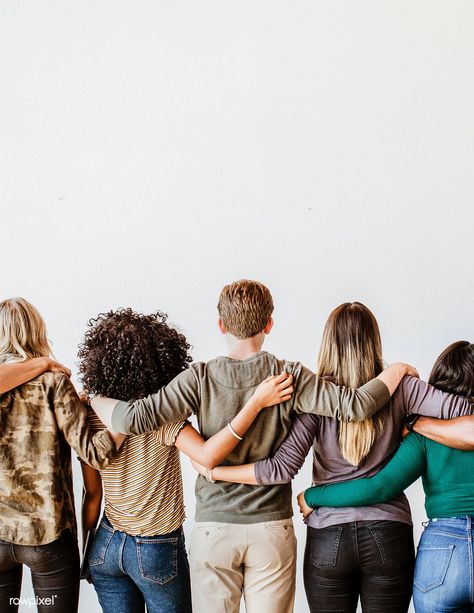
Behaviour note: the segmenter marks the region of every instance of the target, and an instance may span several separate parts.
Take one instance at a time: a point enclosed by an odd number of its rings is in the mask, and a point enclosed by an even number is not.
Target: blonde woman
[[[34,306],[22,298],[0,301],[0,360],[3,386],[0,398],[0,612],[12,612],[18,610],[24,564],[30,568],[39,613],[74,613],[77,609],[79,585],[79,557],[77,543],[71,465],[71,447],[90,465],[102,470],[117,454],[116,448],[125,438],[105,430],[93,434],[88,424],[87,412],[66,374],[68,370],[52,360],[44,320]],[[57,371],[40,373],[46,369]]]
[[[376,505],[354,508],[320,508],[306,519],[308,530],[304,566],[305,589],[311,612],[356,613],[359,597],[364,613],[405,613],[408,609],[412,589],[414,550],[410,508],[405,496],[401,494],[392,500]],[[470,401],[440,391],[413,377],[405,377],[387,405],[373,417],[361,422],[340,422],[315,415],[298,415],[286,440],[272,458],[248,465],[216,468],[211,474],[212,480],[254,484],[276,484],[289,482],[301,467],[308,452],[313,444],[313,483],[319,485],[372,475],[378,472],[396,451],[399,445],[404,416],[410,412],[446,418],[470,412]],[[368,308],[358,302],[341,304],[330,315],[325,327],[318,362],[318,374],[340,385],[358,387],[379,374],[383,370],[381,339],[376,319]]]

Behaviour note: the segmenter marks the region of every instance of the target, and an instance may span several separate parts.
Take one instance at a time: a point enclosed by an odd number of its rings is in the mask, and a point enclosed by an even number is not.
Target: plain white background
[[[195,360],[206,360],[226,350],[216,327],[216,299],[224,283],[243,277],[260,279],[272,289],[276,305],[275,326],[265,348],[314,367],[324,321],[331,309],[345,300],[360,300],[373,309],[381,326],[386,361],[412,361],[425,378],[436,356],[450,341],[473,338],[472,225],[474,114],[474,6],[471,1],[404,0],[340,2],[262,0],[234,2],[208,1],[5,1],[0,4],[1,200],[1,298],[20,295],[32,301],[45,317],[57,357],[75,369],[76,350],[88,318],[111,308],[130,306],[145,312],[163,309],[191,340]],[[295,611],[307,612],[301,577],[304,528],[296,516],[300,566]],[[409,489],[418,537],[424,516],[422,488],[418,484]],[[184,459],[187,510],[186,533],[193,526],[193,472]],[[83,585],[80,612],[99,611],[93,589]],[[294,484],[296,493],[309,483],[311,466],[307,463]],[[32,595],[26,580],[23,595]]]

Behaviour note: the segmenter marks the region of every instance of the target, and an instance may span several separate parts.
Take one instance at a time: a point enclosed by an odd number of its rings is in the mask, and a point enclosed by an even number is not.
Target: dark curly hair
[[[80,360],[79,369],[83,385],[89,392],[119,399],[133,401],[155,392],[188,367],[192,359],[188,352],[191,348],[185,337],[166,323],[167,315],[159,311],[149,315],[140,314],[128,308],[101,314],[88,321],[88,326],[83,343],[79,347],[78,356]]]

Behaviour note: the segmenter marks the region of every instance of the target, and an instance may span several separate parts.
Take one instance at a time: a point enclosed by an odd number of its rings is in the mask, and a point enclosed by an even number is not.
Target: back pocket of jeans
[[[443,584],[453,554],[454,546],[450,546],[441,548],[427,547],[420,546],[417,552],[414,581],[415,586],[422,592],[426,592]]]
[[[177,537],[160,539],[142,538],[136,538],[137,553],[140,572],[143,578],[162,585],[171,581],[178,576],[178,544],[179,540]]]
[[[309,559],[312,564],[319,567],[332,567],[336,566],[339,547],[344,527],[340,526],[338,527],[328,527],[320,529],[311,529],[308,535],[309,543]]]
[[[381,563],[384,565],[389,565],[404,566],[408,564],[413,568],[414,558],[414,553],[413,530],[411,526],[400,522],[390,521],[378,521],[368,524],[368,529],[379,552]]]

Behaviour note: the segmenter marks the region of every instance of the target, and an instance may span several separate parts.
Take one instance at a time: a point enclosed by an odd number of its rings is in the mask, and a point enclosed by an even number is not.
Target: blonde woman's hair
[[[360,302],[342,303],[331,312],[325,326],[318,361],[318,374],[322,377],[332,377],[338,385],[355,388],[359,387],[378,375],[383,369],[381,340],[378,324],[372,312]],[[378,434],[383,430],[383,420],[378,415],[360,422],[340,422],[338,439],[341,452],[345,460],[357,467],[370,451]]]
[[[0,302],[0,357],[21,361],[26,359],[38,357],[52,357],[52,353],[49,341],[48,341],[45,322],[35,307],[24,298],[11,298]]]

